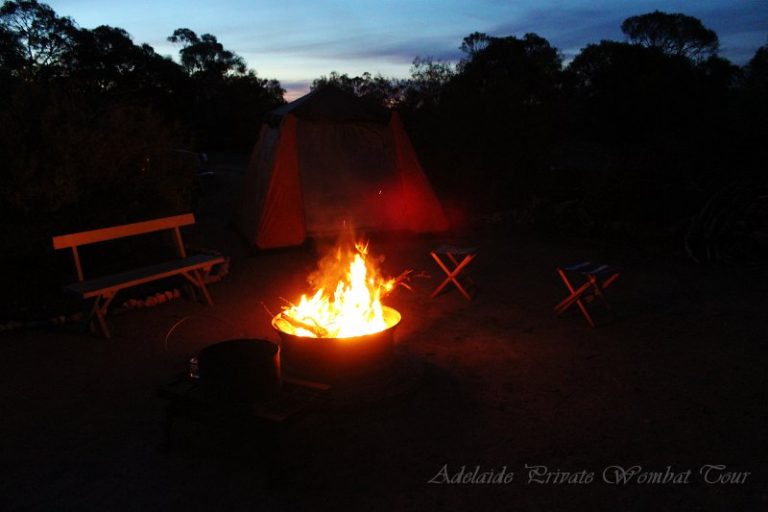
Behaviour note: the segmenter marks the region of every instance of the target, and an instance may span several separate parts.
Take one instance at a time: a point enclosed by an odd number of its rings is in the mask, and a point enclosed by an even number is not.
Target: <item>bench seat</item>
[[[73,283],[65,286],[65,290],[84,299],[100,296],[106,293],[115,293],[123,289],[165,278],[205,268],[210,269],[213,265],[222,263],[226,260],[223,257],[203,254],[198,254],[153,265],[143,267],[119,273]]]

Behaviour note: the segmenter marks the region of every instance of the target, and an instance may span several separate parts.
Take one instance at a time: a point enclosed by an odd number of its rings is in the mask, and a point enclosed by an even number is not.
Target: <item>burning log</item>
[[[288,315],[283,312],[279,314],[277,320],[281,320],[291,324],[295,328],[300,328],[312,332],[317,337],[321,338],[328,337],[328,330],[320,325],[307,323]],[[314,319],[310,318],[308,319],[314,322]]]

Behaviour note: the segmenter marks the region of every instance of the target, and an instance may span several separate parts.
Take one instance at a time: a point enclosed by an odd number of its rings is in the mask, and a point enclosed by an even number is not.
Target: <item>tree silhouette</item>
[[[768,158],[768,136],[764,127],[768,124],[768,45],[764,45],[757,50],[744,69],[743,89],[741,93],[741,111],[738,116],[743,132],[738,141],[744,155],[752,155],[752,167],[756,175],[761,176],[767,188],[764,169],[765,162]]]
[[[578,123],[582,126],[582,133],[605,143],[611,143],[614,148],[633,146],[638,147],[660,144],[673,147],[679,145],[695,132],[688,129],[705,114],[697,105],[702,88],[698,86],[702,77],[690,61],[682,57],[667,55],[657,48],[603,40],[600,44],[589,44],[574,58],[567,70],[570,105],[580,110]]]
[[[560,122],[554,114],[558,96],[557,89],[561,67],[561,60],[557,50],[545,39],[531,32],[519,38],[514,36],[496,37],[475,33],[464,39],[466,57],[457,67],[457,72],[445,85],[440,96],[440,107],[424,113],[434,115],[436,122],[420,121],[420,125],[441,137],[433,148],[450,154],[446,158],[456,170],[452,174],[450,187],[460,194],[481,202],[483,209],[508,208],[511,198],[533,187],[532,182],[547,166],[548,153],[554,143]]]
[[[4,55],[3,60],[19,66],[18,73],[28,79],[34,76],[51,76],[56,74],[63,54],[70,49],[76,28],[74,23],[69,17],[59,17],[49,5],[39,3],[35,0],[22,0],[20,1],[6,1],[0,8],[0,47]]]
[[[129,34],[123,29],[107,26],[100,26],[92,30],[78,30],[74,36],[72,48],[63,58],[72,76],[80,80],[81,84],[88,84],[101,91],[112,91],[116,89],[136,89],[141,79],[141,63],[144,59],[152,57],[145,50],[134,44]]]
[[[751,88],[756,89],[760,89],[768,94],[768,45],[764,45],[756,50],[755,54],[746,65],[745,69],[747,85]]]
[[[329,75],[313,80],[311,87],[312,90],[330,86],[343,90],[383,106],[391,106],[401,102],[403,85],[401,81],[387,78],[380,74],[374,76],[367,72],[360,76],[350,77],[347,73],[341,74],[333,70]]]
[[[195,32],[187,28],[179,28],[174,31],[172,35],[168,37],[168,41],[183,45],[179,52],[182,65],[189,75],[205,75],[212,78],[221,78],[228,75],[246,74],[246,68],[245,61],[233,52],[224,49],[223,45],[219,43],[216,37],[210,34],[204,34],[198,37]]]
[[[410,78],[406,83],[404,100],[413,108],[419,108],[427,106],[433,107],[439,104],[445,87],[456,75],[455,66],[448,62],[436,60],[430,57],[422,58],[417,56],[413,61],[410,71]]]
[[[474,32],[463,39],[462,43],[459,48],[463,52],[466,54],[466,58],[470,59],[478,52],[486,48],[493,38],[485,33]]]
[[[454,84],[465,89],[463,93],[482,101],[483,96],[489,95],[503,100],[505,104],[539,103],[554,90],[558,74],[561,69],[561,59],[556,49],[545,39],[533,33],[529,33],[520,38],[514,36],[500,37],[489,37],[475,33],[468,38],[483,39],[485,43],[482,48],[476,47],[461,64]]]
[[[198,35],[188,28],[178,28],[167,40],[182,45],[179,53],[182,66],[189,78],[185,82],[181,96],[186,107],[183,116],[187,124],[194,127],[196,139],[208,149],[250,148],[257,138],[260,121],[263,114],[282,103],[284,91],[278,81],[259,78],[254,71],[247,70],[244,59],[228,50],[211,34]]]
[[[645,46],[658,48],[666,54],[687,57],[699,62],[717,53],[719,46],[719,40],[717,35],[713,30],[706,28],[698,18],[679,13],[668,14],[657,10],[653,12],[628,18],[621,24],[621,29],[631,42]]]
[[[0,73],[10,78],[13,70],[18,71],[23,67],[24,60],[22,59],[23,52],[20,47],[17,34],[0,25]]]
[[[136,46],[126,31],[120,28],[105,26],[100,26],[92,30],[80,30],[75,34],[72,50],[64,57],[72,77],[78,80],[84,85],[94,87],[103,92],[139,93],[144,96],[158,93],[164,96],[170,93],[181,89],[181,83],[186,77],[178,64],[156,53],[152,47],[146,44]]]

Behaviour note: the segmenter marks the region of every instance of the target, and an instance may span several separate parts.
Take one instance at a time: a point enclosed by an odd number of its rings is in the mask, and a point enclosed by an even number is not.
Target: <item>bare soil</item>
[[[216,187],[198,212],[199,224],[189,239],[198,246],[218,249],[231,257],[231,274],[210,289],[216,305],[207,307],[184,300],[110,317],[114,338],[109,341],[67,328],[22,331],[0,335],[0,454],[0,507],[4,510],[506,510],[765,510],[768,505],[768,452],[766,444],[767,292],[765,268],[705,268],[587,241],[537,237],[496,226],[437,237],[381,236],[372,239],[371,251],[385,256],[384,270],[394,276],[406,268],[425,271],[433,277],[413,281],[413,291],[399,290],[388,301],[404,315],[396,333],[397,351],[418,369],[414,384],[395,398],[342,407],[318,407],[281,430],[279,440],[257,428],[250,432],[180,420],[173,426],[171,449],[162,447],[165,403],[154,391],[186,367],[189,357],[208,344],[241,336],[277,340],[263,306],[278,311],[281,297],[294,298],[303,291],[318,256],[310,247],[264,252],[252,252],[229,224],[244,163],[237,159],[219,162]],[[593,307],[599,328],[591,329],[576,310],[556,319],[551,308],[567,293],[555,272],[556,265],[584,260],[611,262],[623,276],[608,290],[615,314]],[[443,276],[428,254],[431,248],[445,242],[479,247],[479,256],[471,268],[480,290],[472,302],[452,290],[432,300],[428,295]],[[445,476],[472,473],[515,473],[507,484],[447,483]],[[673,473],[681,483],[644,483],[642,475],[629,476],[634,465],[642,472]],[[563,472],[593,474],[589,483],[560,483]],[[618,467],[629,471],[627,483],[615,483]],[[742,483],[706,483],[726,474]],[[268,447],[275,447],[275,461],[267,462]]]

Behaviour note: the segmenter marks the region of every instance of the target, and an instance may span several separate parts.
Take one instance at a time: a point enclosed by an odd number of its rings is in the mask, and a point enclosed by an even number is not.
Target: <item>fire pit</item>
[[[299,378],[315,381],[333,383],[376,379],[389,372],[394,358],[394,332],[401,319],[399,311],[383,305],[382,312],[386,326],[384,330],[364,335],[341,338],[329,337],[312,337],[295,334],[295,330],[291,324],[285,320],[282,314],[275,316],[271,324],[281,338],[281,362],[286,372]]]
[[[371,257],[367,243],[355,241],[353,232],[343,231],[338,243],[319,260],[317,270],[308,277],[314,291],[311,295],[302,295],[299,301],[283,308],[282,312],[272,318],[272,325],[281,339],[281,362],[286,372],[296,378],[335,384],[352,381],[357,383],[379,379],[389,371],[394,357],[394,332],[401,319],[401,314],[394,309],[383,305],[380,300],[399,285],[408,286],[403,282],[409,271],[394,279],[384,278],[377,267],[382,258]]]

